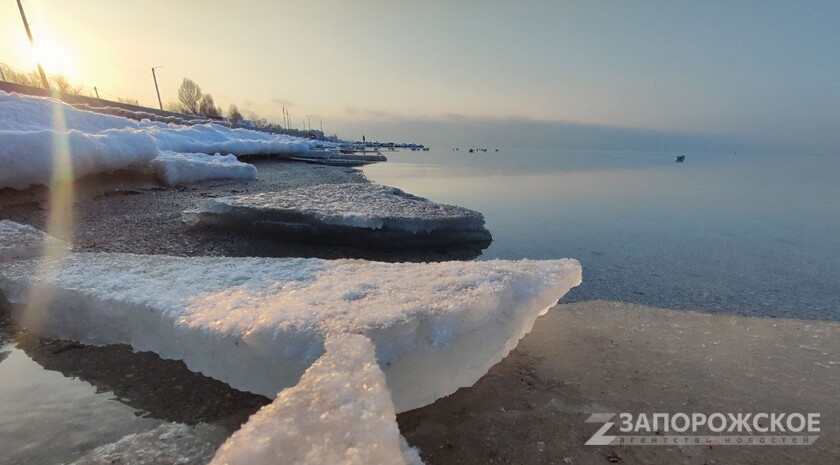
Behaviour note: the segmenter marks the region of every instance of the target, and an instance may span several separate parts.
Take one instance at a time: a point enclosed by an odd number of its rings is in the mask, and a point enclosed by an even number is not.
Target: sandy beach
[[[643,463],[723,464],[728,463],[831,463],[837,454],[840,405],[836,395],[840,378],[840,325],[835,323],[748,317],[649,307],[617,301],[573,299],[552,309],[505,359],[474,385],[423,408],[398,415],[399,428],[410,444],[419,447],[423,458],[428,464],[529,463],[562,464]],[[114,177],[81,183],[77,192],[74,237],[74,250],[182,255],[242,255],[350,257],[397,261],[449,260],[461,258],[458,251],[436,251],[420,254],[304,245],[280,246],[261,239],[187,228],[180,222],[180,213],[205,197],[337,182],[368,182],[358,170],[284,162],[256,161],[260,176],[251,182],[214,181],[184,188],[162,188],[143,177]],[[0,315],[0,336],[15,342],[18,348],[42,367],[89,383],[152,418],[195,425],[209,424],[217,433],[200,436],[210,452],[268,399],[232,389],[225,384],[188,371],[182,362],[166,361],[151,353],[135,353],[126,346],[93,347],[41,338],[14,329],[5,310]],[[679,447],[583,446],[599,425],[584,423],[591,413],[762,412],[819,412],[823,434],[813,445],[802,447]],[[46,218],[44,190],[0,193],[0,217],[41,227]],[[193,456],[194,464],[205,460],[206,453]],[[78,457],[51,457],[57,461]]]

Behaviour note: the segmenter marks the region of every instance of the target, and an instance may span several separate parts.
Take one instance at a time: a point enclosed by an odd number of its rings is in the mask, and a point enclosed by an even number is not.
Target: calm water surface
[[[483,212],[495,240],[479,259],[502,258],[506,259],[575,257],[584,265],[584,284],[567,297],[570,301],[602,298],[665,307],[738,313],[748,315],[840,320],[840,157],[688,153],[684,164],[674,163],[674,153],[602,151],[510,150],[469,153],[463,150],[433,149],[429,152],[387,152],[389,162],[367,166],[364,173],[375,182],[392,185],[439,202],[462,205]]]

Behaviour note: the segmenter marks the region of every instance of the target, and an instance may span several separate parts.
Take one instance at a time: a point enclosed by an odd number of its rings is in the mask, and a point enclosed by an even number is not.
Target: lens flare
[[[53,136],[52,150],[53,162],[50,187],[48,215],[46,221],[46,233],[72,245],[73,227],[74,184],[72,150],[69,142],[63,106],[58,105],[54,117],[52,132]],[[40,316],[53,302],[54,296],[51,291],[39,286],[33,286],[29,292],[28,304],[22,319],[30,329],[36,332],[43,326],[44,319]],[[47,278],[57,273],[70,248],[66,248],[56,241],[47,241],[44,247],[43,256],[38,268],[38,274]]]

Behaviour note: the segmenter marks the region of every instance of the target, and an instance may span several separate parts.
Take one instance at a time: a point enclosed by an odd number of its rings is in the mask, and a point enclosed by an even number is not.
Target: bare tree
[[[23,85],[42,88],[43,86],[37,71],[33,71],[28,73],[17,71],[5,65],[0,65],[4,67],[4,73],[7,82],[10,82]]]
[[[178,110],[186,114],[196,115],[199,114],[199,103],[202,97],[202,93],[200,87],[195,82],[188,78],[184,78],[178,92]]]
[[[235,123],[238,121],[242,121],[243,117],[238,108],[236,104],[230,104],[228,111],[228,121]]]
[[[253,122],[255,127],[263,129],[268,127],[269,123],[266,118],[261,117],[255,112],[249,112],[248,119]]]
[[[216,107],[212,95],[208,94],[204,94],[201,98],[199,102],[199,108],[198,113],[205,116],[209,116],[216,117],[221,116],[221,109]]]
[[[140,106],[139,102],[137,99],[127,98],[117,97],[117,101],[121,103],[134,105],[136,106]]]
[[[61,92],[65,94],[74,95],[79,95],[83,89],[83,85],[76,86],[70,83],[66,77],[62,75],[53,75],[51,77],[52,85]]]

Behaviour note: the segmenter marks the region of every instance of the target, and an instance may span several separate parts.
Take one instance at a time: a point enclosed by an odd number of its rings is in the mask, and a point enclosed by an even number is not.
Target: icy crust
[[[506,355],[531,328],[535,320],[581,279],[581,268],[576,260],[455,262],[419,264],[342,260],[151,256],[124,254],[70,254],[62,259],[8,260],[0,268],[0,289],[10,303],[22,306],[30,295],[50,295],[52,304],[13,313],[21,323],[45,335],[97,345],[126,343],[138,350],[157,352],[161,357],[184,360],[188,367],[241,389],[272,397],[282,389],[295,384],[302,373],[324,352],[323,341],[327,335],[364,334],[372,340],[398,412],[423,406],[462,387],[469,386]],[[52,271],[46,276],[37,273],[45,268]]]
[[[160,180],[167,185],[190,184],[211,179],[256,179],[257,171],[253,165],[241,162],[233,155],[222,155],[218,153],[214,155],[209,155],[198,153],[178,153],[170,151],[163,151],[152,163],[153,168]]]
[[[66,252],[70,251],[70,246],[65,242],[52,237],[33,227],[2,219],[0,223],[0,266],[6,261],[15,259],[39,257],[44,254],[45,250]]]
[[[297,385],[280,392],[273,403],[264,407],[254,415],[219,448],[210,465],[258,465],[274,463],[305,464],[363,465],[420,463],[416,450],[401,447],[401,438],[396,421],[396,416],[384,375],[377,364],[373,347],[369,339],[361,335],[347,334],[328,338],[325,344],[325,352],[303,375]]]
[[[67,157],[73,169],[66,173],[76,179],[87,174],[145,167],[163,151],[179,152],[190,158],[189,154],[260,155],[290,155],[307,153],[311,142],[300,138],[239,128],[235,129],[213,123],[185,125],[146,120],[138,121],[122,117],[81,110],[54,99],[18,95],[0,91],[0,188],[8,187],[22,189],[36,184],[49,185],[53,168],[62,157]],[[216,166],[214,177],[223,171],[226,177],[242,177],[243,170],[230,165]],[[194,173],[186,173],[186,166],[181,162],[181,179],[206,176],[207,166],[197,166]],[[163,165],[171,164],[171,157],[164,156]]]
[[[403,246],[468,242],[488,242],[493,238],[484,227],[484,219],[481,213],[458,206],[439,204],[392,187],[365,183],[309,186],[277,192],[252,194],[210,199],[204,202],[195,210],[185,212],[184,219],[193,225],[248,229],[296,236],[301,240],[315,241],[320,240],[357,245],[374,242],[378,245]]]

